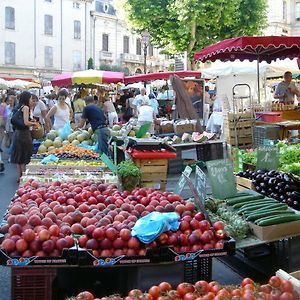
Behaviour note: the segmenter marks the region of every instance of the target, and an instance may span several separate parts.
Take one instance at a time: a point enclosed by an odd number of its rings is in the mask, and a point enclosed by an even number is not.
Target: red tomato
[[[277,276],[272,276],[269,280],[268,284],[269,283],[273,288],[279,288],[281,285],[281,279]]]
[[[161,291],[171,291],[172,289],[172,287],[170,283],[166,282],[162,282],[159,284],[159,289],[160,287]]]
[[[76,300],[94,300],[94,297],[92,293],[91,295],[91,293],[87,291],[84,291],[80,293],[76,296]]]
[[[217,296],[221,298],[222,299],[230,299],[231,294],[230,293],[229,291],[224,288],[222,288],[222,289],[218,291]]]
[[[232,296],[236,296],[241,297],[242,295],[242,291],[239,289],[235,289],[233,290],[232,290],[231,294]]]
[[[270,294],[272,290],[272,287],[268,284],[264,284],[266,285],[262,285],[259,287],[259,291],[263,292],[267,294]]]
[[[216,295],[221,289],[221,288],[219,284],[217,284],[213,285],[210,289],[210,291]]]
[[[254,282],[251,278],[244,278],[241,284],[242,288],[243,287],[248,284],[252,284],[253,286]]]
[[[129,298],[130,297],[136,298],[139,297],[143,295],[143,292],[141,290],[137,289],[134,289],[132,290],[128,293]]]
[[[170,300],[175,300],[179,299],[179,296],[176,290],[170,290],[167,294],[167,295],[169,299]]]
[[[193,292],[189,292],[185,294],[183,298],[185,300],[196,300],[197,298],[197,297]]]
[[[214,300],[215,296],[214,293],[210,292],[208,293],[202,297],[202,300]]]
[[[241,299],[244,300],[257,300],[256,297],[251,293],[247,292],[243,294]]]
[[[155,300],[156,298],[157,300],[160,295],[161,290],[159,286],[152,286],[148,291],[148,293],[152,296],[154,300]]]
[[[196,292],[205,293],[207,293],[210,289],[209,285],[206,281],[202,280],[198,281],[194,284]]]
[[[279,300],[292,300],[294,299],[293,294],[288,292],[285,292],[280,295]]]
[[[177,290],[178,295],[183,298],[185,294],[194,292],[194,286],[192,284],[188,283],[180,283],[177,287],[176,292]]]
[[[290,281],[286,280],[282,280],[281,286],[281,290],[284,292],[287,292],[292,293],[294,289],[292,283]]]

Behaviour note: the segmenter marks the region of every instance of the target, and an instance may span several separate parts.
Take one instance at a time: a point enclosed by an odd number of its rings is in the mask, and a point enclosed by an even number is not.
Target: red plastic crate
[[[44,268],[31,268],[22,267],[18,268],[12,268],[11,277],[11,282],[12,300],[50,300],[54,299],[53,294],[53,289],[52,285],[57,273],[56,269]]]
[[[127,152],[134,158],[143,159],[172,159],[176,158],[176,152],[174,152],[168,151],[164,149],[160,150],[154,150],[150,151],[146,150],[140,150],[132,149]]]
[[[256,113],[256,120],[266,122],[281,122],[282,120],[282,112],[258,112],[260,113]]]

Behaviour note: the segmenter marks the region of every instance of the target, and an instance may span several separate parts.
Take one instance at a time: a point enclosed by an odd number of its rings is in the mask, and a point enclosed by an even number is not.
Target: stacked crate
[[[164,190],[166,189],[167,177],[168,163],[168,159],[141,159],[133,158],[134,162],[140,169],[142,174],[141,177],[141,186],[144,187],[148,187],[157,189]]]
[[[227,143],[233,147],[238,147],[236,148],[244,149],[252,147],[253,139],[253,130],[254,118],[252,112],[237,113],[233,113],[229,112],[224,115],[224,131]]]

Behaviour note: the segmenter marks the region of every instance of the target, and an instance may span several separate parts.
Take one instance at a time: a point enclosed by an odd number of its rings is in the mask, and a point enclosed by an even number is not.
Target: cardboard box
[[[258,237],[260,240],[267,241],[273,241],[283,239],[289,237],[296,236],[300,235],[300,221],[292,221],[294,222],[289,222],[275,225],[267,226],[258,226],[253,223],[249,223],[250,228],[254,235]]]
[[[174,132],[177,134],[192,132],[194,131],[194,123],[186,123],[184,124],[174,124]]]
[[[172,122],[162,122],[160,126],[160,129],[161,133],[173,133],[174,131],[174,123]]]
[[[292,272],[293,273],[288,273],[281,269],[280,269],[276,272],[276,276],[277,276],[285,280],[286,280],[290,281],[293,285],[296,292],[300,295],[300,271]]]

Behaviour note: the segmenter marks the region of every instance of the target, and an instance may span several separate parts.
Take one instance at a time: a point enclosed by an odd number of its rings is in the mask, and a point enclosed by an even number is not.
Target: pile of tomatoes
[[[152,286],[148,291],[144,292],[138,289],[134,289],[129,292],[127,296],[123,298],[119,295],[113,295],[108,297],[96,298],[91,293],[87,291],[79,293],[76,297],[76,300],[122,300],[175,300],[179,299],[188,300],[294,300],[299,299],[299,296],[294,289],[290,281],[284,280],[276,276],[272,276],[267,284],[260,285],[255,283],[252,279],[248,278],[243,279],[241,285],[237,287],[223,287],[216,281],[209,282],[209,283],[203,280],[197,281],[194,285],[186,282],[181,283],[174,289],[169,282],[163,282],[156,286]]]

